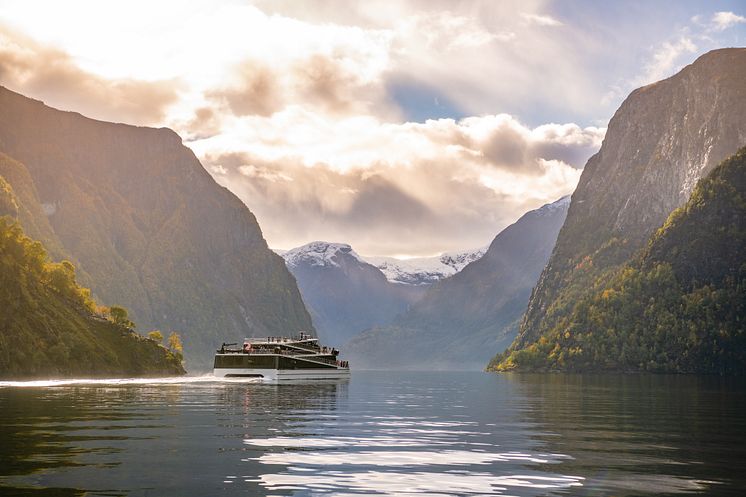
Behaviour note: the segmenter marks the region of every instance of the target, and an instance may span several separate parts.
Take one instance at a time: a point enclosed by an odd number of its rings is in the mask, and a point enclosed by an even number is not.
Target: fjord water
[[[671,376],[500,375],[474,372],[354,372],[349,382],[273,385],[240,381],[219,381],[209,377],[155,380],[0,383],[0,495],[181,496],[284,495],[521,495],[742,495],[746,484],[746,390],[741,382],[713,377]]]

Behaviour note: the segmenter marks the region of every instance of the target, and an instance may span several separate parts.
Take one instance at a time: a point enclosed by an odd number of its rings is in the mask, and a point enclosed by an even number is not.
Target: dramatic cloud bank
[[[319,239],[345,241],[367,255],[425,255],[486,245],[498,231],[527,211],[573,191],[587,158],[600,147],[608,118],[631,89],[670,75],[708,48],[741,42],[745,28],[743,14],[727,11],[696,12],[640,2],[636,10],[591,2],[556,3],[544,0],[447,2],[414,0],[381,3],[365,2],[256,0],[253,4],[236,0],[181,2],[174,0],[117,2],[0,0],[0,83],[59,108],[78,111],[95,118],[146,125],[169,126],[181,134],[217,180],[240,196],[257,216],[268,241],[273,247],[288,248]]]
[[[430,120],[424,123],[386,124],[369,117],[335,121],[306,121],[308,116],[290,111],[277,113],[243,130],[242,136],[254,129],[258,136],[250,135],[241,151],[234,151],[232,138],[224,134],[192,144],[205,158],[205,163],[220,183],[230,186],[254,211],[259,219],[274,219],[262,225],[265,235],[279,247],[292,247],[307,239],[354,240],[366,253],[425,254],[487,244],[500,228],[515,220],[525,211],[571,192],[576,184],[584,161],[599,147],[605,130],[591,127],[583,129],[573,124],[550,124],[531,129],[507,115],[472,117],[457,121],[450,119]],[[314,129],[282,141],[283,130],[306,127]],[[265,144],[268,136],[278,137],[270,148]],[[334,136],[335,140],[319,141],[319,136]]]

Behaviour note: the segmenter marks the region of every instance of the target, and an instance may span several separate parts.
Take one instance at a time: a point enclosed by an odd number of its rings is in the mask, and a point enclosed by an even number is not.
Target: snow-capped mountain
[[[285,259],[287,267],[295,277],[304,300],[320,337],[329,344],[338,346],[364,329],[388,324],[398,315],[404,312],[423,295],[426,287],[399,284],[390,282],[380,269],[364,260],[348,244],[317,241],[286,251],[276,251]]]
[[[352,248],[349,244],[316,241],[293,249],[285,251],[276,250],[275,252],[282,256],[286,260],[286,265],[290,268],[305,265],[324,267],[340,267],[346,257],[357,261],[361,264],[367,264]]]
[[[543,206],[535,211],[534,211],[537,215],[542,216],[548,216],[553,214],[559,211],[565,211],[568,209],[571,202],[571,195],[567,195],[554,202]]]
[[[349,244],[317,241],[289,250],[274,249],[284,258],[289,268],[305,265],[324,267],[338,267],[343,257],[348,256],[356,260],[361,264],[369,264],[379,269],[389,282],[405,285],[427,286],[457,273],[470,263],[481,258],[487,250],[487,247],[466,251],[445,253],[439,256],[402,259],[392,257],[376,256],[362,256],[356,253]]]
[[[388,280],[395,283],[419,286],[432,284],[457,273],[470,263],[481,258],[487,250],[487,247],[478,249],[460,252],[447,253],[434,257],[400,259],[389,257],[365,257],[366,261],[378,267],[384,274]]]

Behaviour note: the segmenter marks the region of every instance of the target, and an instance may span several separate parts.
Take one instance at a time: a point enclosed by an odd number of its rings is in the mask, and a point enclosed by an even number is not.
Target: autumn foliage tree
[[[109,309],[109,315],[111,319],[114,323],[131,329],[135,328],[135,324],[128,318],[128,311],[124,308],[120,306],[110,306]]]
[[[180,335],[174,331],[169,334],[168,340],[168,348],[179,360],[183,360],[183,346]]]

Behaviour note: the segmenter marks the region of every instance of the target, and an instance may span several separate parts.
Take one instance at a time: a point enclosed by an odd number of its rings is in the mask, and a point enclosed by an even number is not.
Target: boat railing
[[[301,343],[314,343],[318,342],[318,339],[313,337],[308,336],[298,337],[283,337],[270,336],[266,337],[250,337],[244,339],[244,343],[270,343],[285,344],[292,343],[296,344]]]
[[[225,353],[245,355],[278,355],[292,357],[303,357],[303,359],[340,367],[350,367],[348,366],[342,366],[348,362],[324,357],[320,357],[321,351],[314,351],[309,353],[297,350],[292,350],[282,349],[278,351],[271,349],[252,348],[243,350],[231,349],[226,349]]]
[[[269,349],[253,348],[236,352],[246,354],[265,355],[269,354],[273,355],[294,356],[302,356],[316,360],[331,363],[336,362],[334,360],[319,356],[324,354],[320,351],[306,351],[282,349],[278,351],[277,350]]]

